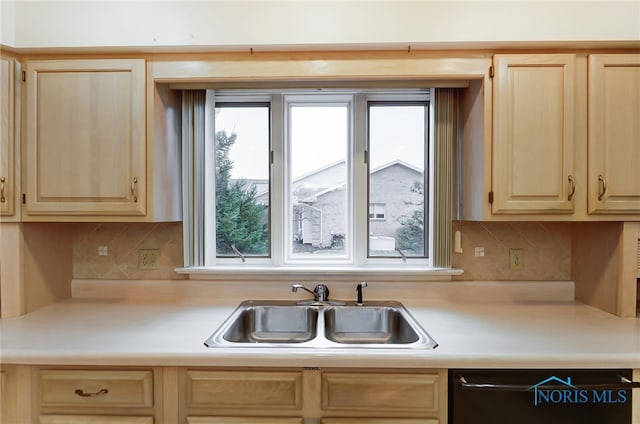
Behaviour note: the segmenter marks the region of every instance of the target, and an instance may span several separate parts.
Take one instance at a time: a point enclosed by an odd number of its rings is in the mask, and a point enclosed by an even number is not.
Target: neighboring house
[[[319,247],[330,247],[334,235],[344,235],[345,198],[344,187],[345,173],[344,160],[312,172],[294,180],[294,203],[298,206],[293,221],[293,230],[297,241]],[[395,237],[403,217],[408,215],[412,209],[412,204],[418,204],[421,200],[421,195],[412,191],[415,184],[424,182],[424,175],[422,171],[404,162],[397,160],[386,164],[371,171],[370,178],[370,189],[369,233],[372,241],[384,240],[382,250],[393,250],[395,246]]]
[[[292,181],[293,188],[292,197],[294,208],[292,222],[293,237],[295,242],[320,248],[331,247],[332,239],[345,234],[345,189],[346,171],[344,161],[338,161],[298,177]],[[402,161],[396,160],[373,169],[370,174],[370,188],[369,232],[373,245],[381,246],[380,250],[394,250],[396,233],[401,224],[401,220],[411,212],[412,206],[421,203],[421,195],[412,191],[415,184],[424,182],[423,171]],[[269,193],[268,180],[246,179],[247,187],[256,187],[256,200],[259,204],[268,205]]]

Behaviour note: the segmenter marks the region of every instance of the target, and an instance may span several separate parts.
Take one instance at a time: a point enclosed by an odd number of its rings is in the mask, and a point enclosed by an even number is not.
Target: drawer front
[[[186,373],[187,401],[187,407],[226,408],[239,407],[243,409],[287,409],[296,410],[301,408],[302,388],[302,372],[252,372],[230,371],[197,371],[193,370]]]
[[[41,407],[73,407],[77,406],[96,407],[153,407],[153,378],[152,371],[122,371],[100,370],[41,370],[40,375],[40,401]]]
[[[279,417],[187,417],[187,424],[303,424],[303,418]]]
[[[438,424],[438,420],[429,418],[425,419],[417,418],[323,418],[320,424]]]
[[[39,418],[39,424],[153,424],[153,417],[114,416],[81,415],[41,415]]]
[[[355,373],[322,373],[322,409],[329,411],[374,411],[397,412],[415,412],[433,415],[438,411],[439,378],[438,374],[412,374],[390,373],[371,374]]]

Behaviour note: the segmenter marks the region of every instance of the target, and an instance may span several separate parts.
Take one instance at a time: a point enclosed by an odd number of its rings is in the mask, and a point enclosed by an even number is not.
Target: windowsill
[[[184,267],[175,269],[176,273],[189,275],[191,279],[215,280],[220,279],[231,280],[248,280],[298,279],[311,278],[335,279],[354,278],[365,279],[374,281],[379,280],[387,281],[390,279],[408,281],[426,281],[430,280],[435,281],[450,280],[452,276],[462,275],[464,271],[460,269],[450,268],[428,268],[413,266],[395,267],[387,266],[361,267],[331,266],[311,268],[307,266],[297,266],[275,267],[252,265],[242,266],[228,265],[211,267]]]

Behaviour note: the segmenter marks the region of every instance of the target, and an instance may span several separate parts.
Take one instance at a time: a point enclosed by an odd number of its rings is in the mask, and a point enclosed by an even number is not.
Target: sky
[[[345,158],[348,138],[348,112],[345,106],[293,106],[291,132],[293,140],[292,157],[292,177],[294,178]],[[371,113],[370,150],[371,169],[395,160],[401,160],[419,168],[424,168],[423,134],[422,117],[424,109],[415,106],[393,107],[376,106]],[[231,108],[217,109],[216,122],[216,131],[223,129],[237,134],[236,142],[230,152],[234,165],[231,178],[260,179],[268,178],[269,126],[268,108],[264,107],[251,108]]]

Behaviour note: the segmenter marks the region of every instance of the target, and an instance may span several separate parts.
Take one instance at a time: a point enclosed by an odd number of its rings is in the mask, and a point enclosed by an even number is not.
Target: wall
[[[374,48],[394,46],[405,49],[409,43],[416,48],[451,43],[461,43],[468,46],[493,45],[515,42],[542,42],[619,41],[640,40],[640,2],[634,1],[387,1],[164,1],[4,1],[0,2],[1,21],[0,44],[18,48],[81,47],[140,47],[213,46],[217,49],[235,49],[251,47],[261,49],[308,49],[312,46],[367,46]]]
[[[455,279],[463,280],[570,280],[572,223],[533,223],[529,222],[499,223],[455,222],[454,230],[461,229],[463,254],[453,254],[453,266],[464,269],[465,273]],[[185,277],[174,272],[174,268],[182,266],[182,227],[180,223],[140,224],[115,223],[77,224],[73,241],[73,279],[179,279]],[[161,249],[160,269],[153,271],[141,271],[137,269],[137,249]],[[511,271],[508,266],[509,248],[524,248],[524,270]],[[98,256],[98,246],[107,246],[109,254],[105,256]],[[484,256],[476,257],[474,253],[475,247],[484,247]]]

